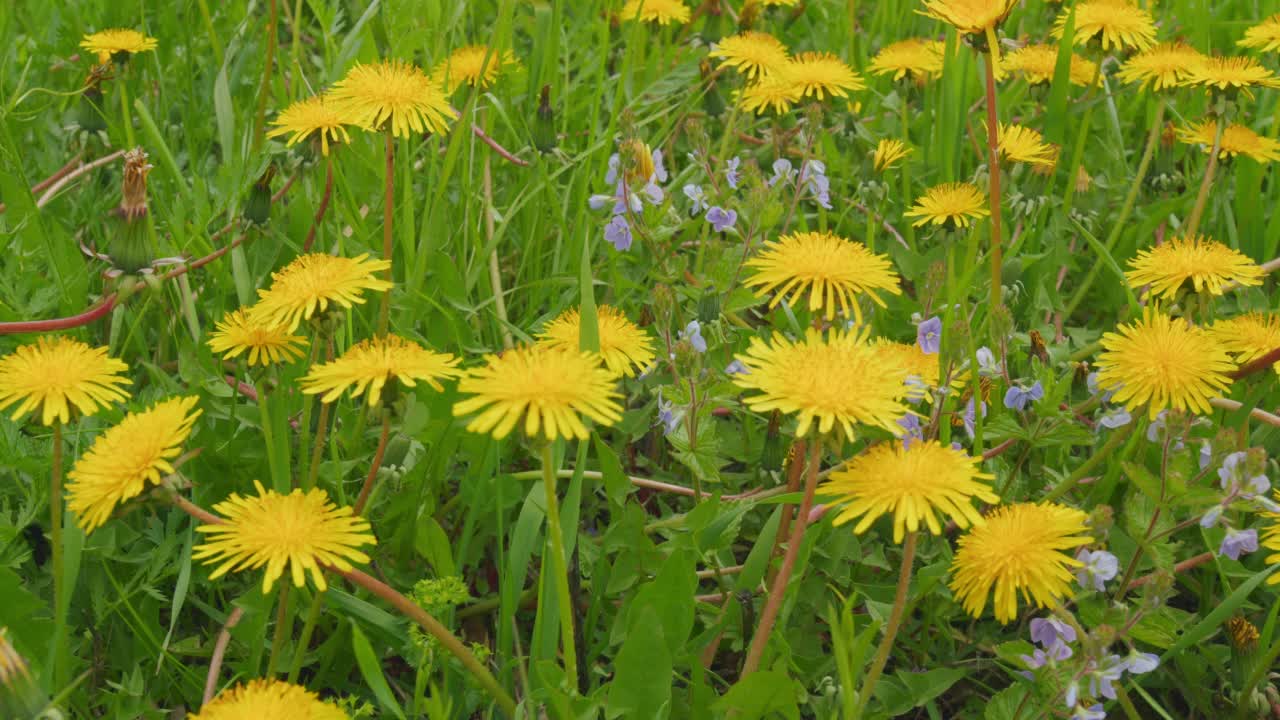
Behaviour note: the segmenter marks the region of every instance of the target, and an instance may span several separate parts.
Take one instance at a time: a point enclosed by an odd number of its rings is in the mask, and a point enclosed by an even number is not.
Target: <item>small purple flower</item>
[[[904,449],[909,449],[914,442],[923,439],[923,429],[921,425],[920,418],[914,414],[908,413],[897,420],[897,424],[902,428],[902,433],[895,433],[895,436],[902,440]]]
[[[1082,562],[1083,566],[1077,569],[1075,573],[1076,578],[1081,587],[1087,589],[1091,588],[1096,591],[1101,592],[1105,590],[1105,583],[1115,577],[1118,572],[1118,560],[1115,555],[1105,551],[1091,551],[1081,548],[1076,555],[1076,559]]]
[[[1095,704],[1087,708],[1080,706],[1076,706],[1070,720],[1106,720],[1106,715],[1102,704]]]
[[[730,188],[737,189],[740,177],[739,173],[740,159],[736,156],[727,160],[725,174],[726,181]]]
[[[976,417],[974,400],[970,398],[962,418],[966,432],[971,439],[974,437],[976,428]],[[980,404],[981,410],[981,416],[985,419],[987,412],[987,405],[985,401]]]
[[[1049,646],[1047,650],[1038,648],[1034,650],[1032,655],[1022,655],[1021,659],[1026,663],[1029,669],[1037,669],[1053,662],[1060,662],[1069,659],[1073,654],[1073,650],[1068,645],[1059,642]]]
[[[774,187],[777,183],[781,182],[785,184],[791,181],[797,174],[791,162],[783,157],[774,161],[772,165],[773,175],[766,182],[769,187]]]
[[[1030,632],[1032,640],[1046,648],[1050,647],[1060,641],[1067,643],[1075,642],[1077,638],[1076,630],[1070,625],[1054,617],[1032,619],[1030,623]]]
[[[1258,535],[1255,529],[1240,531],[1229,527],[1218,551],[1219,555],[1227,557],[1233,560],[1239,560],[1240,555],[1255,552],[1258,548]]]
[[[1116,429],[1128,425],[1132,420],[1132,416],[1127,410],[1122,407],[1116,407],[1104,412],[1097,422],[1103,426],[1110,429]]]
[[[701,324],[696,320],[691,320],[684,329],[678,333],[678,339],[687,340],[696,352],[701,353],[705,353],[708,348],[706,341],[701,335]]]
[[[1202,442],[1198,457],[1199,469],[1204,470],[1210,463],[1212,459],[1212,447],[1209,441],[1206,440]]]
[[[1008,389],[1003,400],[1005,407],[1019,411],[1025,411],[1028,405],[1043,398],[1044,390],[1041,381],[1036,381],[1032,387],[1027,389],[1015,385]]]
[[[1224,508],[1221,504],[1211,507],[1200,520],[1200,526],[1207,529],[1216,525],[1223,514]]]
[[[718,206],[713,206],[706,212],[706,220],[711,223],[715,232],[724,232],[733,227],[737,219],[737,212],[731,209],[726,210]]]
[[[1264,475],[1260,475],[1246,478],[1247,468],[1247,452],[1235,452],[1228,455],[1224,460],[1218,472],[1221,487],[1231,493],[1237,493],[1245,499],[1250,499],[1257,495],[1263,495],[1271,488],[1268,478]]]
[[[658,391],[658,423],[664,426],[664,434],[669,435],[675,431],[679,426],[683,418],[683,413],[676,414],[673,403],[662,398],[661,390]]]
[[[725,373],[730,375],[741,374],[749,374],[750,372],[749,368],[739,360],[735,359],[725,368]]]
[[[975,354],[978,363],[980,376],[994,376],[1000,374],[1000,368],[996,361],[993,353],[990,348],[983,346],[978,348]]]
[[[940,340],[942,329],[942,323],[939,316],[934,316],[920,323],[917,332],[917,344],[925,354],[936,354],[940,352]]]
[[[705,194],[701,186],[694,184],[686,184],[683,188],[683,193],[693,204],[690,210],[691,214],[696,216],[706,209]]]
[[[1113,683],[1121,679],[1127,666],[1126,662],[1117,655],[1112,654],[1103,658],[1096,669],[1089,674],[1089,694],[1093,697],[1101,696],[1114,700],[1117,696]]]
[[[605,238],[608,242],[612,243],[616,250],[623,252],[627,251],[631,247],[633,239],[630,227],[624,215],[615,215],[609,224],[605,227]]]
[[[658,182],[666,182],[668,179],[668,174],[665,168],[661,149],[654,149],[652,152],[652,159],[655,167],[653,178]]]
[[[830,181],[825,175],[825,164],[817,160],[811,160],[802,163],[798,181],[805,185],[818,204],[825,209],[831,209],[830,196]]]
[[[1159,665],[1159,657],[1153,654],[1138,652],[1135,648],[1125,660],[1127,671],[1136,675],[1144,674],[1155,670]]]
[[[1086,378],[1086,384],[1090,394],[1095,395],[1099,393],[1100,389],[1098,383],[1098,372],[1095,371],[1088,374]],[[1109,401],[1118,388],[1111,388],[1103,392],[1102,401]]]
[[[1068,684],[1064,696],[1065,705],[1069,709],[1074,708],[1077,703],[1079,692],[1079,688],[1077,683],[1073,681]]]

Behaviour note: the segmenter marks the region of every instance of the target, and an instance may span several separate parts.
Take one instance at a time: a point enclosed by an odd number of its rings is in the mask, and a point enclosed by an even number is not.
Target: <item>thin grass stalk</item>
[[[556,486],[556,471],[550,442],[544,442],[541,457],[548,526],[548,537],[558,604],[559,623],[566,675],[573,682],[577,682],[578,674],[574,630],[573,601],[569,591],[567,560],[564,545]]]
[[[287,680],[290,684],[296,682],[299,675],[315,628],[323,606],[323,601],[326,591],[317,591],[313,598],[296,645],[293,661],[288,673]]]
[[[286,624],[292,626],[291,617],[289,612],[290,596],[290,582],[282,582],[278,596],[276,624],[266,670],[263,677],[271,680],[275,674],[275,670],[286,636]]]
[[[356,515],[361,515],[369,499],[378,472],[382,464],[389,438],[391,421],[390,412],[384,408],[380,436],[377,448],[367,476],[353,509]]]
[[[999,307],[1002,302],[1002,262],[1003,256],[1001,222],[1001,196],[1000,171],[998,157],[998,139],[999,125],[994,70],[995,61],[994,57],[996,40],[994,29],[988,29],[987,34],[988,45],[985,64],[989,193],[991,240],[991,308]]]
[[[1215,121],[1215,137],[1206,169],[1195,203],[1184,230],[1182,237],[1189,239],[1194,238],[1199,227],[1207,201],[1212,183],[1217,170],[1222,138],[1225,128],[1225,122],[1219,116]]]
[[[385,133],[385,174],[383,232],[383,257],[389,263],[394,263],[393,250],[394,171],[394,139],[390,123],[388,123]],[[384,336],[388,333],[390,305],[391,287],[383,293],[380,306],[377,330],[379,336]],[[393,282],[393,267],[389,267],[385,272],[385,280],[389,283]]]
[[[52,429],[53,433],[52,468],[50,494],[50,523],[53,584],[53,606],[57,625],[64,623],[63,603],[63,559],[64,549],[62,485],[63,477],[63,434],[62,423],[55,419]],[[56,634],[60,643],[54,649],[54,686],[61,685],[61,669],[62,643],[65,637],[65,632]]]
[[[853,716],[854,720],[860,718],[882,674],[903,619],[919,533],[910,532],[906,535],[894,603],[886,629],[865,679],[859,689],[856,708]]]
[[[265,125],[265,115],[267,100],[270,93],[270,87],[277,41],[277,33],[278,11],[277,0],[269,0],[269,15],[266,30],[266,48],[262,80],[259,89],[255,113],[254,133],[252,147],[253,152],[260,150],[264,139]]]
[[[489,273],[494,300],[495,309],[500,323],[504,348],[511,349],[514,345],[502,282],[497,246],[491,248],[489,259]],[[484,201],[484,212],[486,244],[492,245],[495,232],[491,161],[491,155],[485,152],[483,160],[483,169],[482,182]],[[483,124],[484,116],[482,112],[479,123]]]

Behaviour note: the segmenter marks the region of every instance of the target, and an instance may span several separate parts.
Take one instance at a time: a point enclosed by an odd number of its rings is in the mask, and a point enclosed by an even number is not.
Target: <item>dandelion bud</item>
[[[271,182],[276,172],[275,164],[270,164],[252,187],[244,209],[243,216],[248,223],[261,226],[269,222],[272,205],[272,195]]]
[[[762,6],[759,0],[747,0],[742,9],[739,15],[739,31],[744,32],[753,28],[762,11]]]
[[[104,97],[100,84],[111,76],[111,66],[107,64],[93,67],[86,78],[81,94],[77,109],[76,118],[77,125],[85,132],[94,133],[106,130],[107,124],[102,112]]]
[[[643,187],[656,172],[652,151],[646,143],[637,139],[627,139],[620,144],[620,152],[625,178],[630,185],[637,188]]]
[[[124,157],[125,161],[121,204],[111,212],[116,219],[114,236],[110,238],[109,246],[110,254],[116,268],[128,273],[134,273],[148,266],[152,259],[147,248],[147,175],[153,167],[147,160],[147,154],[139,147],[127,152]]]
[[[700,64],[700,72],[702,80],[706,87],[706,91],[703,97],[703,108],[709,117],[719,117],[725,110],[726,104],[715,78],[713,67],[709,60],[704,58]]]
[[[675,299],[673,291],[670,287],[664,284],[657,284],[653,290],[653,302],[655,310],[655,314],[658,319],[660,324],[666,325],[673,312],[675,303]]]
[[[539,102],[535,115],[532,132],[532,138],[534,146],[539,152],[544,154],[549,153],[557,147],[558,141],[554,120],[554,113],[551,106],[550,95],[551,85],[544,85],[541,90]]]
[[[721,310],[720,296],[714,287],[710,286],[705,288],[697,306],[697,317],[700,322],[706,324],[710,323],[719,318]]]
[[[1099,505],[1093,509],[1088,520],[1088,524],[1091,530],[1091,534],[1100,542],[1104,541],[1109,533],[1110,529],[1114,526],[1114,511],[1112,507],[1108,505]]]

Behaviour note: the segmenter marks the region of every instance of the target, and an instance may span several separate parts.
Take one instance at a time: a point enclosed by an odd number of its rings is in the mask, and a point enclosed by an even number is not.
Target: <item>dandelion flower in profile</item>
[[[1124,62],[1117,74],[1118,78],[1127,83],[1138,83],[1140,87],[1158,91],[1173,89],[1185,83],[1189,79],[1192,68],[1204,62],[1207,58],[1200,51],[1182,42],[1169,42],[1160,44],[1136,54]]]
[[[1018,72],[1030,85],[1051,83],[1055,75],[1059,48],[1055,45],[1033,44],[1006,53],[1002,58],[1000,70],[1004,72]],[[1097,71],[1097,64],[1072,52],[1069,63],[1068,79],[1071,84],[1083,86],[1091,83]]]
[[[512,51],[491,49],[486,45],[470,45],[455,50],[435,67],[432,74],[433,79],[444,88],[446,92],[451,92],[464,84],[472,87],[489,88],[496,80],[501,68],[518,65],[518,61]]]
[[[287,569],[295,586],[303,587],[308,572],[317,590],[328,589],[322,571],[324,567],[352,570],[352,562],[367,563],[370,559],[359,547],[377,544],[367,520],[353,513],[352,508],[335,506],[323,490],[314,488],[305,493],[296,487],[288,496],[266,489],[255,480],[256,496],[248,497],[237,494],[214,506],[215,512],[225,518],[225,522],[198,526],[195,530],[207,536],[204,544],[195,547],[192,557],[210,565],[219,564],[209,577],[214,580],[227,573],[264,568],[263,593],[267,593]]]
[[[833,524],[838,526],[857,519],[852,532],[862,534],[882,515],[893,513],[893,542],[901,543],[906,532],[916,532],[923,524],[934,536],[943,532],[939,517],[953,519],[961,529],[982,523],[982,517],[972,503],[974,499],[988,503],[997,503],[999,499],[990,486],[993,475],[981,472],[980,459],[971,457],[962,451],[932,440],[912,442],[908,449],[898,442],[884,442],[870,447],[849,461],[817,489],[818,494],[832,497],[837,509]]]
[[[1264,529],[1261,546],[1274,553],[1266,557],[1265,561],[1269,566],[1280,562],[1280,512],[1266,511],[1261,514],[1271,521],[1269,526]],[[1266,583],[1271,585],[1280,584],[1280,573],[1272,573]],[[1276,491],[1275,499],[1280,501],[1280,491]]]
[[[994,587],[994,615],[1004,625],[1017,618],[1018,595],[1042,608],[1051,606],[1071,592],[1072,569],[1082,566],[1082,562],[1064,552],[1094,542],[1086,526],[1087,515],[1082,511],[1051,503],[1021,503],[997,508],[961,538],[951,566],[952,577],[949,586],[968,614],[980,618]]]
[[[760,393],[745,398],[746,405],[756,411],[776,411],[797,415],[796,437],[804,437],[812,428],[823,435],[839,429],[849,440],[855,438],[855,426],[859,424],[895,432],[902,430],[896,423],[909,412],[903,402],[906,392],[904,371],[887,363],[868,342],[862,331],[831,329],[826,336],[810,327],[800,342],[777,336],[767,342],[757,337],[752,338],[747,351],[736,357],[749,372],[733,375],[733,382],[740,387]]]
[[[820,102],[828,96],[844,98],[848,96],[847,91],[865,89],[865,83],[847,64],[834,54],[827,52],[804,52],[792,59],[782,72],[793,85],[799,88],[802,98],[812,95]]]
[[[687,23],[691,16],[691,10],[680,0],[628,0],[621,12],[622,19],[654,22],[660,25],[667,25],[673,22],[678,23]]]
[[[647,333],[631,321],[619,310],[611,306],[604,305],[597,307],[597,326],[599,335],[600,355],[606,367],[616,375],[634,376],[636,369],[643,369],[653,362],[655,355],[653,341]],[[581,317],[578,308],[570,308],[545,325],[538,339],[539,344],[567,350],[577,350],[580,346]]]
[[[1255,49],[1264,52],[1280,50],[1280,14],[1274,14],[1246,30],[1243,38],[1237,41],[1237,46]]]
[[[281,324],[263,324],[252,321],[245,309],[241,308],[228,313],[217,324],[207,343],[214,352],[222,354],[224,359],[233,359],[247,353],[247,361],[249,366],[292,362],[302,356],[302,349],[308,344],[305,337],[294,335]]]
[[[1262,164],[1280,159],[1280,142],[1268,137],[1259,135],[1251,129],[1239,124],[1233,123],[1224,128],[1219,148],[1219,160],[1225,160],[1241,154]],[[1190,126],[1178,131],[1178,137],[1183,143],[1200,145],[1206,153],[1211,153],[1217,131],[1216,121],[1211,119]]]
[[[1148,11],[1125,0],[1085,0],[1074,5],[1075,19],[1073,43],[1078,46],[1097,39],[1104,51],[1114,48],[1118,50],[1130,48],[1143,50],[1155,44],[1156,29],[1154,19]],[[1061,38],[1070,15],[1070,11],[1063,11],[1056,20],[1051,36],[1055,38]]]
[[[113,56],[121,54],[128,55],[155,50],[158,46],[157,40],[133,29],[108,29],[84,36],[81,41],[80,47],[97,54],[99,64],[107,63]]]
[[[1207,331],[1229,353],[1234,354],[1236,363],[1243,365],[1257,360],[1276,348],[1280,348],[1280,315],[1273,313],[1254,312],[1215,322]],[[1280,375],[1280,361],[1272,365],[1276,373]]]
[[[958,182],[939,185],[927,190],[924,196],[918,199],[915,206],[904,214],[908,217],[919,218],[912,224],[917,227],[932,223],[950,228],[967,228],[971,223],[971,219],[989,216],[986,197],[977,187],[969,183]]]
[[[117,506],[141,494],[147,486],[159,484],[164,476],[176,471],[170,461],[181,454],[181,449],[201,411],[195,408],[197,397],[180,397],[160,402],[143,412],[128,414],[122,421],[99,436],[68,474],[68,507],[77,515],[77,523],[88,534],[105,523]]]
[[[250,322],[268,326],[281,325],[291,332],[296,330],[302,319],[310,319],[317,309],[324,312],[331,302],[345,308],[364,303],[363,292],[367,290],[375,292],[389,290],[391,283],[375,277],[376,273],[387,270],[391,264],[384,260],[371,260],[366,253],[353,258],[336,257],[321,252],[299,256],[288,265],[273,274],[271,288],[258,290],[260,301],[247,311]]]
[[[332,403],[350,388],[352,398],[365,394],[368,407],[374,407],[379,403],[384,386],[391,380],[405,387],[414,387],[419,379],[438,392],[443,391],[440,380],[460,376],[463,372],[457,368],[459,359],[450,354],[431,351],[412,341],[393,334],[388,334],[359,342],[333,361],[313,366],[300,382],[303,392],[312,395],[322,394],[321,402]]]
[[[130,380],[118,374],[129,370],[122,361],[108,356],[106,348],[93,348],[80,341],[60,336],[38,338],[36,343],[20,346],[12,353],[0,358],[0,411],[17,404],[10,417],[15,421],[38,407],[41,411],[41,423],[47,426],[70,422],[72,406],[86,417],[114,402],[126,399],[129,394],[120,388],[129,384]]]
[[[442,89],[417,66],[398,60],[355,65],[328,93],[328,100],[348,122],[374,131],[389,122],[390,131],[396,138],[429,132],[444,134],[455,116]]]
[[[1190,325],[1183,319],[1175,319],[1147,307],[1143,318],[1101,336],[1103,351],[1096,364],[1098,388],[1114,391],[1113,400],[1135,413],[1146,404],[1150,419],[1155,419],[1162,409],[1175,408],[1197,414],[1211,413],[1209,401],[1231,385],[1229,374],[1236,368],[1223,347],[1208,331]]]
[[[1018,125],[1002,125],[998,129],[998,145],[1000,154],[1009,161],[1037,165],[1053,165],[1056,161],[1056,156],[1052,147],[1045,142],[1042,135],[1036,130]]]
[[[775,73],[747,86],[739,93],[738,104],[741,109],[758,114],[771,110],[778,115],[786,115],[802,97],[802,87],[791,81],[781,73]]]
[[[1006,19],[1018,0],[925,0],[923,14],[946,22],[957,28],[960,32],[970,34],[982,34],[997,27]]]
[[[912,150],[900,140],[887,138],[879,141],[873,153],[873,166],[876,171],[882,173],[894,167],[911,154]]]
[[[602,364],[597,354],[569,348],[532,345],[509,350],[500,355],[487,355],[485,366],[469,369],[458,384],[459,393],[472,396],[455,403],[453,410],[456,417],[475,415],[467,426],[468,431],[491,435],[497,439],[505,438],[523,418],[525,435],[531,437],[587,439],[589,435],[582,416],[605,426],[615,424],[621,417],[620,395],[615,388],[615,374]]]
[[[1190,66],[1182,85],[1202,87],[1228,94],[1243,92],[1246,97],[1252,97],[1252,88],[1273,88],[1280,87],[1280,80],[1252,57],[1227,57],[1216,56],[1205,58],[1200,62]]]
[[[809,294],[808,308],[812,313],[825,309],[824,317],[828,320],[834,318],[837,310],[847,317],[851,311],[856,323],[861,323],[862,318],[857,296],[864,295],[881,307],[886,307],[878,293],[900,294],[899,278],[887,256],[875,254],[860,243],[826,232],[797,232],[766,243],[763,249],[745,264],[756,272],[744,282],[749,287],[757,287],[756,295],[762,297],[774,292],[771,308],[784,299],[794,306],[799,306],[802,295]]]
[[[786,46],[774,36],[762,32],[748,31],[740,34],[723,38],[714,44],[707,56],[721,60],[718,67],[723,68],[727,67],[734,68],[751,80],[765,77],[785,68],[790,59]]]
[[[1131,269],[1125,274],[1130,286],[1134,288],[1150,285],[1150,295],[1172,299],[1188,280],[1194,291],[1221,295],[1232,282],[1247,286],[1260,286],[1265,273],[1253,260],[1223,244],[1202,236],[1189,239],[1177,237],[1168,242],[1141,250],[1129,263]]]
[[[909,75],[914,81],[923,82],[942,73],[945,44],[939,41],[913,38],[886,45],[873,57],[867,70],[876,75],[892,75],[895,82]]]
[[[195,713],[188,716],[189,720],[248,720],[254,718],[264,720],[348,720],[348,714],[336,705],[322,701],[316,694],[300,686],[278,680],[256,679],[247,683],[225,690]]]
[[[350,142],[344,117],[333,104],[322,95],[316,95],[290,104],[272,122],[273,128],[267,133],[268,137],[290,136],[285,146],[292,146],[306,139],[314,134],[321,140],[322,155],[328,156],[330,142]]]

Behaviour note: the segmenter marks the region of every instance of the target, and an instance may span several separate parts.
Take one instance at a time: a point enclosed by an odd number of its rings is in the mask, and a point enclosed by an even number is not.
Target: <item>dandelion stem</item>
[[[509,350],[514,346],[502,283],[497,247],[492,244],[495,232],[491,162],[491,156],[486,153],[483,160],[483,170],[482,181],[484,200],[484,212],[486,244],[491,246],[489,261],[489,273],[493,293],[495,310],[500,324],[504,348]],[[483,114],[480,121],[483,122]]]
[[[354,513],[358,515],[362,513],[369,499],[378,471],[381,467],[389,439],[391,420],[390,412],[383,408],[382,425],[378,444],[365,481],[353,509]]]
[[[121,77],[117,85],[119,89],[118,95],[120,99],[123,128],[125,137],[125,148],[134,148],[135,142],[132,126],[132,116],[129,107],[129,96],[126,77]]]
[[[321,401],[320,411],[305,483],[302,489],[307,493],[316,486],[320,463],[323,455],[332,404]],[[321,331],[325,338],[326,354],[326,361],[331,362],[334,356],[333,337],[332,332]],[[310,397],[307,404],[310,405]]]
[[[264,381],[260,381],[257,386],[257,395],[260,417],[260,424],[267,449],[267,455],[273,488],[280,493],[289,493],[289,483],[280,465],[275,446],[273,422],[271,416],[268,395]]]
[[[383,257],[389,264],[384,276],[388,283],[393,282],[393,269],[390,265],[394,262],[393,253],[394,176],[394,140],[390,123],[388,123],[385,136],[385,177],[383,227]],[[379,336],[385,336],[388,332],[391,288],[388,288],[382,296],[377,327]]]
[[[47,332],[78,327],[86,325],[108,315],[117,302],[117,296],[113,293],[103,298],[98,304],[75,316],[45,320],[5,322],[0,323],[0,335],[26,333]]]
[[[300,62],[301,44],[300,39],[302,22],[301,17],[303,6],[303,0],[296,0],[292,20],[292,31],[290,51],[291,59],[291,69],[294,74],[292,85],[293,92],[292,97],[296,98],[302,94],[304,86],[303,75]]]
[[[1183,232],[1182,236],[1189,239],[1194,238],[1200,224],[1218,164],[1218,159],[1221,149],[1221,143],[1224,130],[1224,122],[1220,117],[1215,120],[1215,136],[1206,170],[1193,208]]]
[[[988,30],[988,46],[986,56],[986,93],[989,191],[991,240],[991,304],[994,309],[1002,304],[1002,263],[1003,253],[1001,231],[1001,196],[1000,173],[998,158],[998,133],[999,129],[994,70],[994,57],[996,40],[994,30]]]
[[[895,598],[886,630],[872,662],[871,666],[859,690],[853,719],[860,718],[879,680],[887,661],[903,618],[916,550],[918,536],[917,532],[909,532],[905,540],[899,578],[896,589]]]
[[[325,591],[318,591],[313,598],[296,646],[294,658],[288,674],[287,681],[291,683],[296,682],[305,658],[308,647],[323,606]]]
[[[63,511],[62,488],[63,440],[62,423],[55,419],[52,429],[52,468],[50,494],[50,533],[52,542],[53,607],[56,626],[61,627],[65,621],[63,594],[63,532],[62,527]],[[55,648],[54,667],[54,687],[61,686],[62,653],[61,642],[66,633],[64,629],[55,634],[59,641]]]
[[[574,637],[573,599],[570,595],[567,570],[567,558],[565,553],[556,487],[556,471],[550,442],[543,444],[541,455],[543,482],[546,499],[549,543],[560,618],[560,629],[566,675],[571,683],[576,683],[578,678],[577,659]]]
[[[254,133],[252,149],[255,153],[260,149],[264,138],[266,104],[269,95],[277,40],[277,33],[278,11],[277,0],[269,0],[269,15],[265,34],[266,46],[263,74],[259,89],[255,115]]]
[[[798,512],[793,522],[793,527],[781,567],[771,586],[766,604],[760,616],[760,620],[751,642],[741,675],[743,679],[758,669],[769,637],[781,607],[803,539],[818,482],[822,447],[821,437],[813,437],[809,445],[810,452],[804,496]]]
[[[231,631],[242,619],[244,612],[243,607],[235,607],[228,616],[219,633],[210,660],[210,664],[202,697],[202,705],[210,702],[216,696],[217,681],[225,653],[231,638]]]
[[[324,190],[312,225],[309,230],[302,248],[303,254],[311,251],[318,229],[327,210],[330,201],[334,180],[332,156],[327,156],[326,161],[326,174]]]
[[[274,677],[277,664],[286,634],[286,626],[292,627],[291,617],[289,612],[290,600],[290,583],[282,581],[278,597],[276,624],[266,671],[263,677],[270,679]]]

